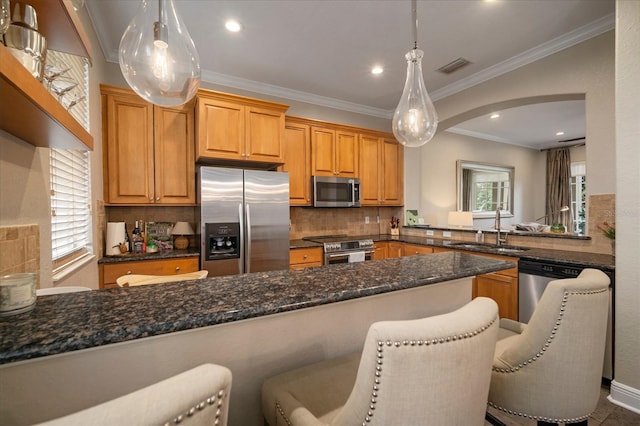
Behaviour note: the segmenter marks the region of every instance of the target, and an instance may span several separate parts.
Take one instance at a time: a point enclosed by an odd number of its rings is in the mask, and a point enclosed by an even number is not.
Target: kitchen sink
[[[512,246],[506,246],[508,245],[498,246],[489,244],[485,244],[469,242],[456,242],[448,244],[449,247],[472,250],[482,251],[498,253],[521,253],[530,249],[526,247]]]

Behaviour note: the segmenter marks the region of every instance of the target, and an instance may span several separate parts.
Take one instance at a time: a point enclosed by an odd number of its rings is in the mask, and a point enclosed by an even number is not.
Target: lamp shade
[[[190,224],[191,223],[185,222],[176,222],[172,230],[172,235],[193,235],[194,233],[193,229]]]
[[[448,214],[448,225],[453,227],[466,228],[473,228],[473,213],[468,211],[450,211]]]

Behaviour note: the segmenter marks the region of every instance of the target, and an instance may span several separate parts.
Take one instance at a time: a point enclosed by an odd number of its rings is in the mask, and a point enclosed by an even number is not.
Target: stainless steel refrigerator
[[[284,269],[289,269],[289,178],[288,173],[202,166],[198,170],[198,201],[200,205],[198,217],[201,252],[201,269],[209,270],[209,276],[217,276]]]

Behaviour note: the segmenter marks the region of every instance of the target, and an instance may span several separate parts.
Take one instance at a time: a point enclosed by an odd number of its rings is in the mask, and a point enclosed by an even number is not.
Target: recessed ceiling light
[[[371,69],[371,73],[375,75],[377,75],[383,73],[384,70],[383,69],[381,66],[375,66]]]
[[[492,119],[495,119],[500,117],[500,114],[496,113],[494,113],[490,115],[491,120]]]
[[[565,134],[563,131],[560,131],[556,133],[556,136],[561,136]]]
[[[240,32],[243,28],[241,24],[238,21],[234,20],[229,20],[225,22],[225,27],[228,31],[233,32]]]

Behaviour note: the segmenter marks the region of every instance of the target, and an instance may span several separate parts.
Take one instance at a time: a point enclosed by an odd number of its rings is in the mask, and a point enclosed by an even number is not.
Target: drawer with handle
[[[163,259],[144,261],[137,261],[108,264],[103,265],[102,281],[103,285],[102,288],[108,288],[117,286],[116,279],[121,276],[134,274],[149,275],[171,275],[199,271],[199,262],[198,257],[187,257],[189,258]]]

